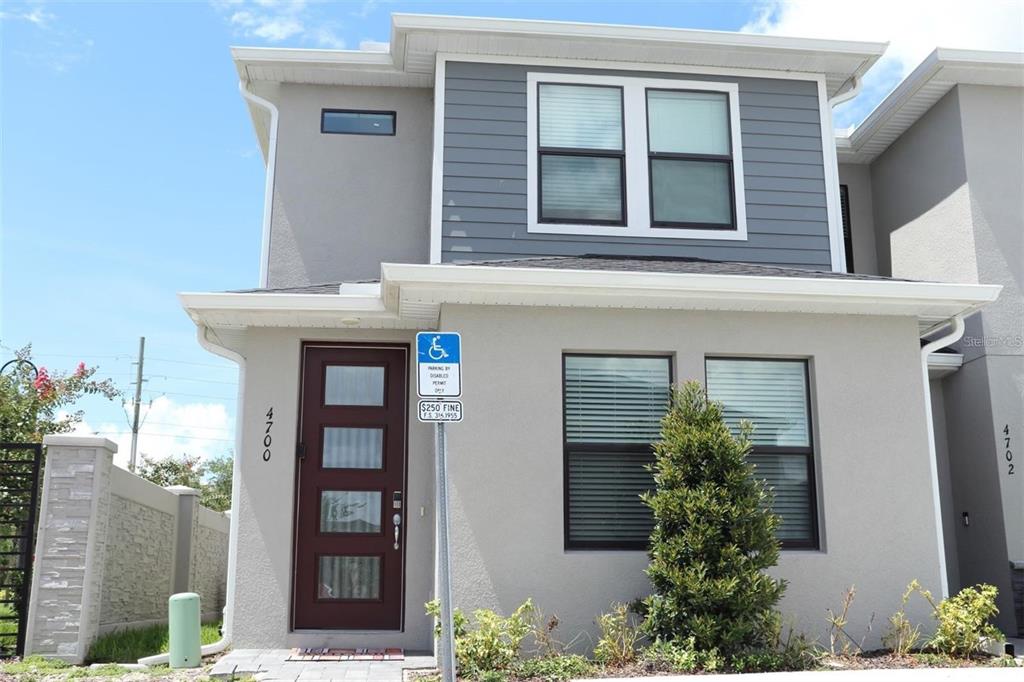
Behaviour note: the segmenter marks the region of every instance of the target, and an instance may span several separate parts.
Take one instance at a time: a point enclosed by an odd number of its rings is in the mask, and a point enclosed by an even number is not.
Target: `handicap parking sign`
[[[461,338],[458,333],[444,332],[419,332],[417,336],[418,396],[426,398],[458,398],[461,394]]]

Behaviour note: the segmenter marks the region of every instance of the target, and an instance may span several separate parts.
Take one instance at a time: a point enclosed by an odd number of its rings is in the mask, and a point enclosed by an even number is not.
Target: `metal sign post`
[[[420,332],[417,336],[417,385],[419,398],[418,415],[419,421],[436,423],[436,473],[438,560],[438,597],[441,609],[441,636],[438,643],[442,681],[456,682],[456,667],[451,570],[447,481],[446,422],[462,421],[462,403],[456,399],[461,396],[461,338],[458,333]]]
[[[435,425],[437,440],[437,514],[439,561],[439,595],[441,610],[441,635],[439,646],[441,655],[440,668],[444,682],[455,682],[456,678],[454,627],[451,578],[451,561],[450,556],[447,482],[446,423],[439,422]]]

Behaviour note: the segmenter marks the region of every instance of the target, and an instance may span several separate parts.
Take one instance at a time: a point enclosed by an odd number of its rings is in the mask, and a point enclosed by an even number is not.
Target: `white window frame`
[[[738,86],[735,82],[704,81],[536,72],[527,73],[527,231],[533,233],[627,237],[746,241],[747,233]],[[622,87],[623,105],[625,168],[625,226],[554,223],[539,222],[538,191],[538,83],[603,85]],[[735,212],[735,229],[668,228],[652,227],[648,156],[648,130],[646,92],[648,88],[655,89],[723,92],[728,94]]]

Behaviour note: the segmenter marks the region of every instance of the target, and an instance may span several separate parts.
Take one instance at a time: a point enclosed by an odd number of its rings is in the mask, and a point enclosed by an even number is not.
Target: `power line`
[[[211,430],[230,434],[234,430],[224,427],[188,426],[184,426],[179,423],[167,422],[159,422],[156,421],[148,423],[155,425],[179,427],[188,430]]]
[[[171,391],[164,391],[156,389],[145,389],[144,392],[150,394],[157,394],[156,398],[164,395],[181,396],[204,398],[225,401],[237,401],[237,397],[231,397],[217,396],[205,394],[199,394]]]
[[[177,434],[157,433],[146,432],[141,435],[148,437],[158,437],[184,440],[205,441],[234,443],[235,439],[217,438],[209,438],[201,436],[186,436]],[[123,432],[113,431],[94,431],[93,433],[97,435],[114,435],[116,436],[123,435]]]

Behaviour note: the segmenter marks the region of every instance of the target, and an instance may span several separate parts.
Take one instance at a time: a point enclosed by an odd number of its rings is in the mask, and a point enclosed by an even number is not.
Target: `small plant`
[[[508,617],[503,617],[489,609],[474,610],[472,626],[464,614],[458,609],[453,610],[453,618],[456,658],[460,673],[482,679],[485,673],[508,670],[518,658],[522,641],[532,630],[532,617],[534,610],[532,600],[528,599]],[[427,615],[440,618],[440,601],[434,600],[426,604]],[[440,622],[435,629],[435,636],[441,636]]]
[[[602,664],[614,666],[621,666],[636,661],[637,645],[643,637],[639,625],[630,610],[628,604],[622,603],[613,603],[611,612],[600,615],[597,619],[597,623],[600,633],[594,652],[595,659]]]
[[[687,673],[703,670],[702,659],[707,655],[695,650],[694,639],[691,637],[685,640],[668,641],[664,640],[657,640],[641,652],[641,660],[648,670],[656,672]]]
[[[569,654],[571,655],[556,655],[526,659],[520,662],[515,670],[518,678],[543,680],[547,682],[560,682],[566,680],[588,676],[594,668],[593,664],[584,656]]]
[[[907,656],[917,645],[921,636],[920,627],[912,623],[906,615],[906,607],[910,597],[913,593],[922,589],[916,578],[907,587],[902,597],[901,607],[889,619],[889,628],[882,638],[882,644],[895,654],[901,656]]]
[[[863,653],[863,639],[858,643],[845,628],[848,624],[848,614],[856,595],[856,588],[852,585],[844,594],[841,607],[838,613],[834,612],[831,608],[826,609],[827,614],[830,654],[836,655],[850,656],[854,647],[858,653]],[[874,614],[871,615],[864,638],[871,632]],[[838,653],[836,645],[841,643]]]
[[[919,587],[916,591],[931,604],[937,623],[936,632],[928,643],[931,648],[940,653],[959,658],[965,658],[981,651],[986,640],[999,640],[1003,638],[1002,633],[988,621],[999,612],[995,602],[998,592],[997,587],[987,584],[981,584],[974,587],[963,588],[958,594],[936,603],[930,592]]]

